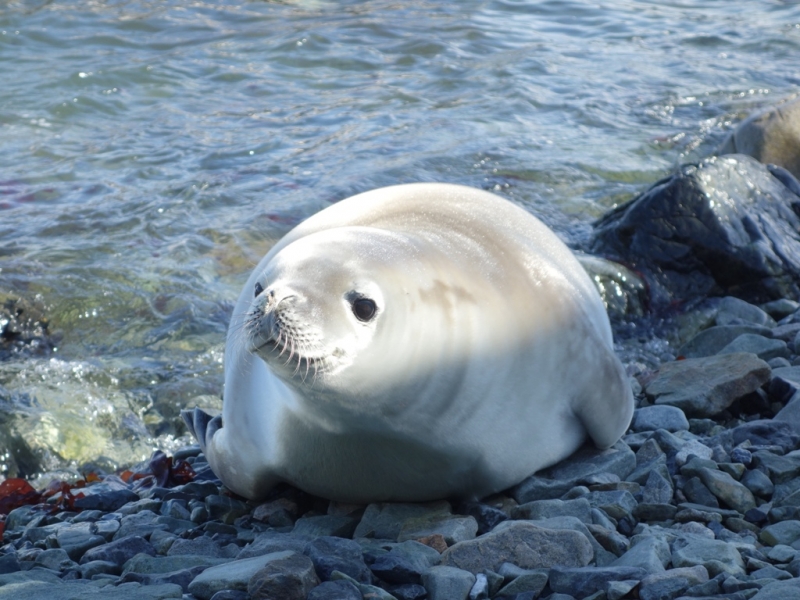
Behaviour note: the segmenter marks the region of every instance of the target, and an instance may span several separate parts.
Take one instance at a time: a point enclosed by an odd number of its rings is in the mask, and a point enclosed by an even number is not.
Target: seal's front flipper
[[[197,440],[202,451],[205,453],[207,445],[211,440],[213,436],[222,426],[222,420],[220,415],[213,417],[204,411],[198,408],[182,410],[181,415],[189,430]]]

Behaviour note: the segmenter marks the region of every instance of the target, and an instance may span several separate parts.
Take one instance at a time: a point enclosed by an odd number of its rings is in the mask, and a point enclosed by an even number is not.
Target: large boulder
[[[726,138],[716,152],[718,154],[746,154],[765,164],[771,163],[784,168],[800,179],[800,97],[795,97],[757,112],[746,119]]]
[[[770,169],[749,156],[731,155],[709,158],[696,165],[685,165],[631,201],[609,212],[597,222],[588,248],[592,252],[625,264],[644,275],[650,286],[652,303],[657,307],[708,296],[731,295],[756,303],[800,296],[800,197],[786,186],[787,182],[800,192],[800,184],[784,169],[772,168],[782,176],[778,179]]]

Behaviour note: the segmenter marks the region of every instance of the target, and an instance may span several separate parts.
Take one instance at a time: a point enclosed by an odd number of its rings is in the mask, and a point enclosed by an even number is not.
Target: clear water
[[[537,213],[569,242],[580,240],[598,214],[647,186],[677,164],[705,156],[744,113],[800,90],[800,4],[786,0],[427,1],[95,0],[83,2],[29,0],[3,2],[0,20],[0,300],[22,298],[42,309],[59,340],[54,353],[0,362],[2,423],[52,470],[98,459],[108,467],[131,463],[181,442],[177,414],[182,405],[220,406],[224,336],[233,301],[253,264],[292,225],[340,198],[378,186],[413,181],[448,181],[492,189]]]

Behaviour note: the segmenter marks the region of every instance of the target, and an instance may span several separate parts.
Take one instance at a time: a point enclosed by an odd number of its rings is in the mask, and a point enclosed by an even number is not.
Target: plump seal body
[[[278,482],[288,482],[314,495],[349,502],[422,501],[447,497],[481,497],[510,487],[534,472],[569,456],[589,436],[599,448],[613,445],[628,427],[634,407],[629,382],[612,348],[611,330],[601,299],[588,276],[566,246],[540,221],[516,205],[485,191],[447,184],[410,184],[379,189],[344,200],[307,219],[278,242],[254,270],[237,301],[226,344],[224,404],[221,422],[197,411],[184,416],[203,446],[212,469],[231,490],[254,500],[265,496]]]

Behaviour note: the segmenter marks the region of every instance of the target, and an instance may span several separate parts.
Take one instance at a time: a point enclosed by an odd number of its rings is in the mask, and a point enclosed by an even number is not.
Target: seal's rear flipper
[[[222,424],[221,416],[213,417],[199,408],[187,410],[182,410],[181,415],[189,430],[197,440],[202,451],[206,453],[206,447],[217,430],[221,428]]]

